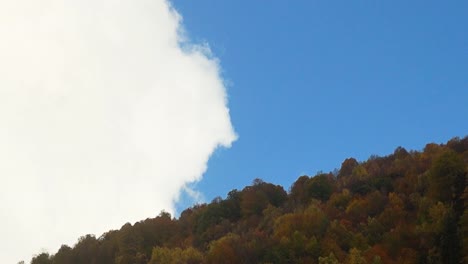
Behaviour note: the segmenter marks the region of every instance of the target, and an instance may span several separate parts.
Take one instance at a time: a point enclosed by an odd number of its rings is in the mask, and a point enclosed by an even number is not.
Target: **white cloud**
[[[174,200],[187,183],[199,180],[206,169],[207,160],[217,146],[229,147],[236,137],[231,125],[225,90],[217,61],[211,57],[206,46],[196,46],[185,42],[180,23],[181,17],[164,0],[88,0],[72,1],[50,0],[0,0],[0,7],[0,235],[0,259],[2,263],[14,263],[44,249],[54,251],[63,243],[73,244],[80,235],[94,233],[98,235],[112,228],[118,228],[127,221],[132,222],[157,215],[161,209],[173,211]]]

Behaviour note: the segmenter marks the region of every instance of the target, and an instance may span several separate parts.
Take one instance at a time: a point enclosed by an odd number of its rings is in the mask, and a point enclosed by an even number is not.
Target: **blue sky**
[[[372,154],[383,155],[391,153],[398,145],[410,149],[422,149],[427,142],[442,143],[455,136],[468,135],[468,15],[468,1],[266,1],[172,0],[174,7],[181,13],[187,33],[194,42],[207,42],[220,61],[225,79],[228,83],[229,105],[233,124],[240,137],[230,149],[220,149],[211,158],[207,172],[195,188],[203,193],[207,201],[250,184],[256,177],[288,188],[302,174],[313,175],[319,171],[330,171],[339,167],[345,158],[354,157],[363,162]],[[178,204],[179,210],[188,206],[187,198]]]

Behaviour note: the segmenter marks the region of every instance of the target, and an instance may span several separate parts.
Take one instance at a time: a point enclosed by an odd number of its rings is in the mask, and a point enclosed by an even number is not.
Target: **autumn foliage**
[[[312,177],[300,176],[287,192],[281,187],[258,179],[242,190],[232,190],[225,199],[217,198],[210,203],[196,205],[183,211],[178,219],[164,212],[155,217],[132,224],[127,223],[119,230],[112,230],[98,237],[88,235],[81,237],[73,247],[64,245],[54,254],[42,253],[33,258],[31,264],[66,264],[83,263],[96,264],[115,263],[119,264],[192,263],[364,263],[372,264],[383,263],[468,263],[468,215],[467,206],[468,190],[466,182],[468,167],[468,137],[455,138],[444,144],[427,144],[423,151],[408,151],[399,146],[394,153],[384,157],[373,156],[366,161],[359,162],[352,158],[346,159],[335,173],[320,173]]]

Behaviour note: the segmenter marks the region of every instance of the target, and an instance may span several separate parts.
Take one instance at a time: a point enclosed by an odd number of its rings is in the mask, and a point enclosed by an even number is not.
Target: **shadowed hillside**
[[[43,252],[32,259],[33,264],[78,264],[86,263],[95,264],[116,263],[120,264],[175,263],[359,263],[468,263],[468,222],[466,177],[468,169],[468,137],[452,139],[445,144],[427,144],[422,151],[408,151],[399,146],[391,155],[383,157],[373,156],[362,163],[351,157],[343,161],[337,173],[321,173],[311,177],[301,175],[287,192],[283,187],[255,179],[252,184],[241,190],[231,190],[225,199],[217,198],[207,204],[196,205],[183,211],[177,220],[164,212],[155,217],[132,224],[127,223],[118,230],[112,230],[99,237],[88,235],[81,237],[73,247],[64,245],[53,256]]]

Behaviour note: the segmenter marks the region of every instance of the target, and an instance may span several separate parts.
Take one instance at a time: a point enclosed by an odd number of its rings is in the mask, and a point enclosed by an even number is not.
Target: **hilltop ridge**
[[[468,169],[468,137],[460,138],[456,137],[443,144],[428,143],[422,151],[408,151],[402,147],[397,147],[393,153],[383,157],[373,156],[362,163],[353,158],[345,159],[336,173],[320,173],[311,177],[306,175],[299,177],[287,192],[283,187],[255,179],[251,185],[241,190],[231,190],[225,199],[217,198],[210,203],[196,205],[183,211],[178,219],[163,211],[156,217],[143,220],[132,225],[128,223],[122,226],[120,230],[111,230],[99,237],[85,235],[72,247],[64,245],[55,254],[41,253],[32,259],[31,264],[112,263],[125,264],[186,263],[374,263],[468,263],[468,221],[466,180]]]

